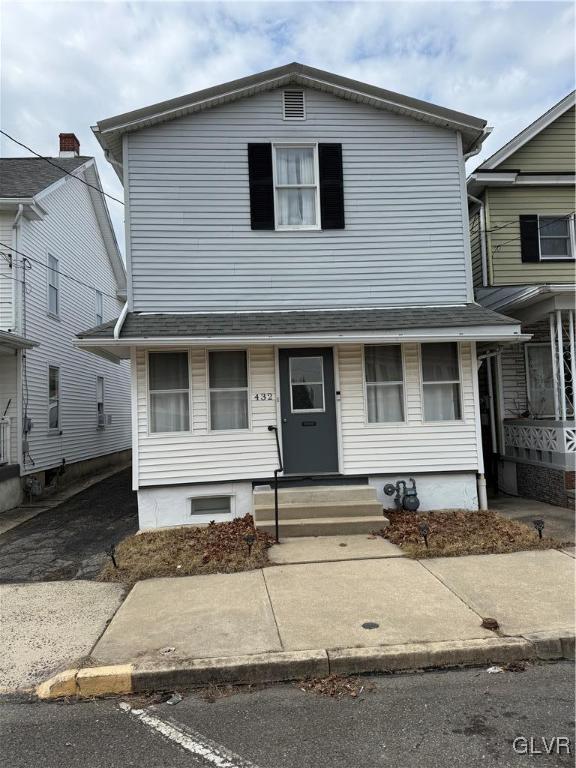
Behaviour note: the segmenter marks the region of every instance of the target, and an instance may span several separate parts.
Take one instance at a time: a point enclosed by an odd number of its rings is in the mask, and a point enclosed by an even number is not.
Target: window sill
[[[64,432],[60,429],[49,429],[47,433],[47,436],[61,436]]]
[[[47,317],[48,317],[53,320],[55,320],[59,322],[61,321],[61,319],[60,315],[55,314],[48,312],[47,313]]]

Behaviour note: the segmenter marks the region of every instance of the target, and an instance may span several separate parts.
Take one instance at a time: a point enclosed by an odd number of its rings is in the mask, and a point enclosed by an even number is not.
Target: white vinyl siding
[[[463,208],[457,133],[315,90],[306,89],[306,121],[283,121],[282,89],[278,89],[125,135],[126,186],[130,204],[128,236],[133,276],[134,311],[169,311],[302,308],[356,306],[361,307],[464,303],[467,299],[464,237],[468,237],[467,213]],[[247,144],[255,142],[280,143],[342,143],[346,229],[319,231],[251,231]]]

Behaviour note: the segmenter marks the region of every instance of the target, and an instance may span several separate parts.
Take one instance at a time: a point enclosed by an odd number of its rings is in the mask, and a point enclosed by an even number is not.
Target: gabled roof
[[[439,126],[461,131],[463,138],[464,152],[468,151],[485,138],[486,121],[472,116],[338,75],[294,62],[286,65],[162,102],[100,121],[93,129],[98,141],[114,160],[122,162],[122,151],[121,138],[123,133],[148,127],[231,101],[253,95],[260,92],[290,85],[296,85],[323,90],[344,98],[369,104],[374,107],[406,115]]]
[[[58,168],[40,158],[16,157],[18,158],[0,158],[0,198],[29,198],[33,197],[48,187],[93,158],[89,157],[55,158],[48,159],[60,167]]]
[[[474,170],[476,171],[493,170],[552,123],[559,117],[576,104],[576,90],[570,93],[546,112],[538,118],[487,159]]]

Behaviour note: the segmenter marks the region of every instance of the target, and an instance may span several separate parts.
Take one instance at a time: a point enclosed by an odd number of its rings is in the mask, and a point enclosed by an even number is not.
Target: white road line
[[[220,768],[259,768],[255,764],[239,756],[198,733],[191,730],[176,726],[156,716],[139,709],[132,709],[129,704],[122,702],[118,705],[122,711],[131,715],[147,726],[206,762],[206,764]]]

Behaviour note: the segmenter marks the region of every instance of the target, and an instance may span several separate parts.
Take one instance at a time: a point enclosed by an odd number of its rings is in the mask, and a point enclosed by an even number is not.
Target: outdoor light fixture
[[[248,555],[250,558],[251,554],[251,551],[252,547],[255,542],[256,538],[254,534],[248,534],[244,536],[244,540],[246,543],[248,547]]]
[[[538,533],[539,537],[539,539],[542,539],[542,533],[544,528],[545,522],[543,519],[539,518],[533,521],[533,524]]]
[[[108,550],[106,550],[107,555],[111,558],[114,568],[118,568],[117,562],[115,558],[115,546],[113,543]]]
[[[426,548],[428,548],[428,543],[429,527],[428,523],[424,522],[419,524],[419,532],[422,537],[423,537]]]

